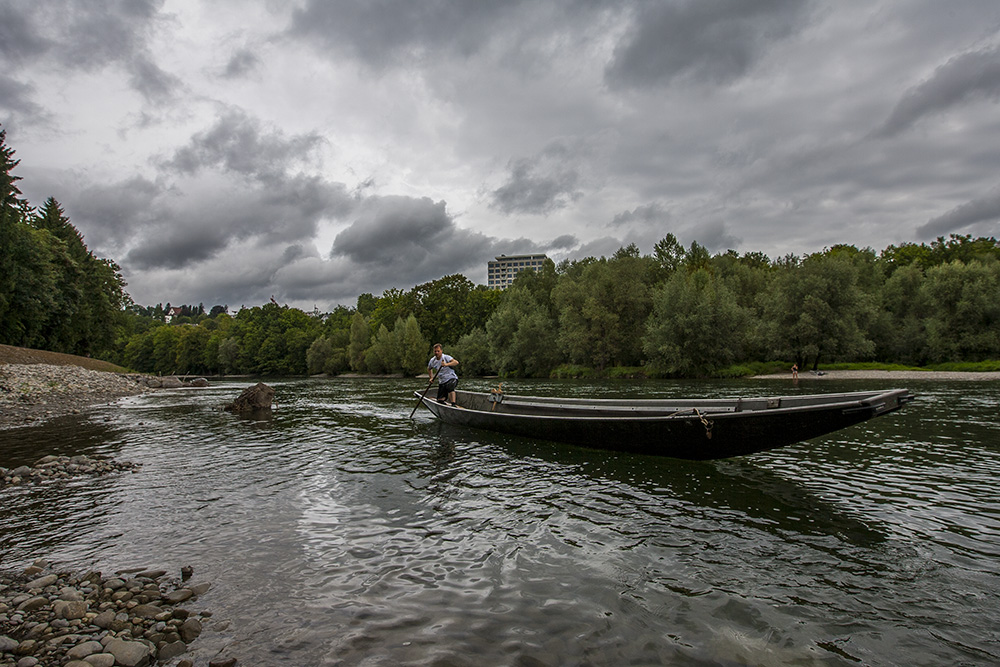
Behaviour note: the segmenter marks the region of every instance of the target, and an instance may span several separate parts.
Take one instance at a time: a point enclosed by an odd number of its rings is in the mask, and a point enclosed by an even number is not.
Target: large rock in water
[[[275,393],[274,389],[263,383],[257,383],[257,384],[244,390],[238,398],[228,405],[224,406],[224,410],[237,413],[245,413],[271,409],[272,404]]]

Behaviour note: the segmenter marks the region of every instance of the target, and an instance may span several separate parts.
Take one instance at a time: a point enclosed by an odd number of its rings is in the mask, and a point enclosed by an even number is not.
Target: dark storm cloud
[[[32,114],[43,114],[42,108],[32,100],[32,96],[34,92],[34,87],[20,82],[0,74],[0,110],[27,115]]]
[[[179,79],[161,70],[149,57],[147,42],[153,25],[163,4],[162,0],[35,0],[31,2],[3,2],[0,6],[0,53],[7,62],[16,63],[29,59],[33,61],[47,60],[66,69],[92,71],[114,63],[121,65],[130,73],[130,83],[147,101],[161,103],[170,97],[179,84]]]
[[[76,68],[85,68],[101,67],[110,62],[126,62],[146,51],[147,34],[164,3],[160,0],[79,0],[75,2],[42,2],[44,19],[56,28],[61,38],[54,50],[65,65]]]
[[[305,159],[325,141],[316,133],[297,135],[289,137],[279,130],[267,130],[260,121],[237,109],[227,109],[210,129],[194,135],[187,145],[177,150],[171,159],[161,163],[163,167],[187,174],[193,174],[204,168],[217,168],[258,179],[271,179],[286,172],[290,165]]]
[[[543,245],[542,249],[548,251],[570,250],[579,244],[579,240],[576,236],[569,234],[565,234],[554,239],[548,243]]]
[[[29,10],[28,3],[7,0],[0,2],[0,57],[11,63],[16,63],[31,59],[43,53],[51,47],[51,42],[38,33],[33,23],[27,16]]]
[[[939,67],[928,80],[907,91],[878,132],[877,136],[890,137],[907,129],[925,117],[941,113],[964,103],[980,99],[997,99],[1000,95],[1000,48],[990,48],[967,53],[955,57]]]
[[[725,83],[743,76],[759,61],[773,42],[793,34],[805,19],[807,3],[802,0],[742,0],[738,2],[723,0],[690,0],[686,2],[639,4],[630,27],[617,46],[606,72],[605,81],[613,88],[667,83],[677,78]]]
[[[237,187],[223,183],[210,191],[182,192],[183,186],[176,186],[170,193],[171,197],[156,211],[156,219],[138,238],[128,257],[129,262],[142,269],[191,266],[202,260],[214,257],[237,242],[253,241],[268,246],[311,242],[316,233],[319,220],[343,218],[356,205],[343,185],[304,175],[280,180],[267,186]]]
[[[932,219],[916,229],[918,236],[923,239],[929,239],[955,232],[974,224],[986,222],[1000,223],[1000,187],[985,197],[971,201],[954,208],[942,215]]]
[[[578,186],[580,178],[575,168],[570,165],[566,150],[560,147],[549,147],[539,158],[524,158],[511,161],[508,165],[509,174],[506,183],[491,193],[491,207],[506,214],[545,214],[564,207],[581,196]]]
[[[90,185],[65,200],[67,212],[76,225],[87,231],[88,241],[93,240],[95,245],[118,244],[141,232],[143,225],[150,221],[151,212],[157,208],[156,200],[163,192],[163,187],[145,178],[137,176],[120,182],[106,185]]]
[[[390,286],[402,287],[429,281],[455,272],[465,272],[483,281],[487,261],[500,253],[536,251],[537,245],[525,239],[502,240],[458,227],[447,211],[445,202],[399,196],[370,198],[362,206],[357,219],[336,237],[332,249],[330,266],[342,266],[340,262],[347,260],[349,279],[355,294],[365,291],[378,292]]]
[[[629,211],[625,211],[614,216],[611,225],[615,227],[637,223],[644,225],[657,224],[662,224],[670,220],[670,214],[665,210],[661,204],[655,202],[646,205],[637,207]]]
[[[480,50],[498,31],[498,26],[518,8],[519,2],[468,2],[464,0],[439,0],[431,3],[406,0],[376,0],[368,2],[329,2],[325,0],[310,0],[294,13],[289,32],[294,37],[306,37],[329,49],[354,55],[370,66],[378,69],[393,64],[409,64],[414,58],[430,52],[443,52],[467,56]]]
[[[402,196],[375,197],[364,203],[358,219],[336,236],[333,246],[333,255],[346,257],[361,264],[386,263],[397,265],[401,263],[423,263],[436,256],[442,257],[452,252],[460,233],[447,211],[445,201],[435,202],[426,197],[418,199]]]
[[[144,243],[129,252],[125,259],[129,266],[145,270],[153,268],[184,268],[215,256],[218,251],[226,246],[228,240],[222,227],[206,225],[195,223],[168,229],[166,233],[160,233],[150,238],[148,243]]]

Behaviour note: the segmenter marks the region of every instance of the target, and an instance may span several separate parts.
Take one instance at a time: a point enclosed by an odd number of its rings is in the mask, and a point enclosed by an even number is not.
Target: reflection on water
[[[3,567],[21,567],[40,555],[80,569],[189,565],[214,587],[198,602],[230,625],[207,631],[193,646],[206,657],[223,645],[244,664],[512,664],[988,664],[1000,661],[999,626],[1000,503],[994,490],[1000,463],[999,388],[986,383],[910,384],[920,398],[904,411],[807,443],[736,460],[693,462],[610,453],[440,425],[421,409],[411,421],[413,380],[276,381],[276,408],[267,420],[241,419],[217,409],[244,387],[231,382],[200,391],[159,392],[37,428],[0,432],[0,466],[27,464],[46,453],[109,456],[144,464],[136,473],[0,491],[0,552]],[[755,382],[603,382],[505,382],[507,393],[622,396],[742,395],[880,388],[878,383],[801,382],[797,387]],[[464,381],[465,388],[489,388],[488,381]]]

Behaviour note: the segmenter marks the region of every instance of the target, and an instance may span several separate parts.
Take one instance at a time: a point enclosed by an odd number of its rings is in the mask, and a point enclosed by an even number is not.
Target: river
[[[986,382],[909,382],[918,399],[897,412],[813,441],[740,459],[698,462],[615,454],[440,425],[422,408],[409,420],[420,380],[275,380],[276,406],[270,419],[241,419],[217,409],[250,383],[246,379],[214,383],[209,389],[154,392],[32,428],[0,431],[0,466],[13,467],[47,454],[85,454],[141,463],[139,471],[0,491],[0,566],[18,569],[43,556],[73,570],[190,566],[213,587],[192,606],[214,612],[188,657],[206,661],[221,649],[246,665],[948,665],[1000,664],[1000,385]],[[507,393],[594,396],[724,396],[845,391],[889,387],[885,381],[745,381],[724,382],[627,382],[515,381],[504,384]],[[489,381],[469,379],[463,389],[487,389]]]

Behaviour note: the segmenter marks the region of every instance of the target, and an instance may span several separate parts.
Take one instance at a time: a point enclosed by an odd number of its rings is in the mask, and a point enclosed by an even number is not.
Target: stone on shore
[[[149,647],[142,643],[134,641],[127,641],[116,638],[110,641],[104,649],[114,657],[117,665],[124,667],[144,667],[150,663],[151,651]]]
[[[19,575],[0,570],[0,657],[0,666],[73,665],[80,667],[138,667],[171,661],[188,650],[187,646],[202,633],[202,619],[212,615],[204,610],[197,617],[187,609],[173,606],[179,602],[196,599],[209,585],[201,584],[189,588],[180,586],[181,578],[167,575],[165,571],[142,568],[124,571],[108,577],[92,571],[82,575],[63,572],[48,572],[49,563],[39,560]],[[186,565],[181,576],[191,576],[193,570]]]

